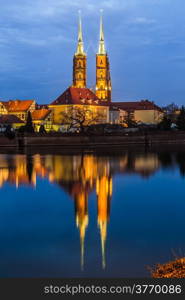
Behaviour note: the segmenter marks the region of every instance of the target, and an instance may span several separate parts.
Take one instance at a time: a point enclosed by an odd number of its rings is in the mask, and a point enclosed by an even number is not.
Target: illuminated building
[[[3,102],[8,112],[8,114],[15,115],[20,119],[25,122],[27,118],[28,113],[30,110],[30,112],[34,111],[36,107],[36,103],[35,100],[10,100],[7,102]]]
[[[152,102],[147,100],[140,100],[142,101],[132,102],[112,102],[110,106],[110,115],[112,112],[113,108],[115,108],[119,109],[119,114],[115,115],[113,119],[114,119],[114,123],[123,124],[124,126],[125,120],[129,115],[129,118],[136,122],[140,124],[157,124],[161,121],[164,114],[163,110],[158,106]],[[110,119],[112,119],[111,116]]]
[[[85,191],[81,191],[76,195],[75,200],[75,207],[76,221],[76,225],[79,230],[80,237],[81,255],[81,268],[83,271],[84,265],[84,256],[85,238],[86,230],[88,226],[88,196],[86,192]]]
[[[98,207],[97,218],[98,224],[100,231],[101,242],[102,256],[102,268],[104,269],[106,266],[105,250],[107,234],[107,225],[109,221],[110,211],[110,204],[112,193],[112,180],[110,177],[104,176],[102,177],[97,179],[96,189],[97,197],[97,209]]]
[[[32,114],[32,119],[35,130],[37,133],[39,130],[41,125],[43,125],[46,131],[50,131],[52,128],[52,112],[51,110],[42,108],[43,109],[38,109],[33,111]]]
[[[77,50],[74,56],[73,61],[73,87],[80,88],[86,88],[86,67],[87,59],[86,54],[84,50],[83,40],[82,29],[82,24],[81,17],[79,14],[79,24],[78,39]]]
[[[81,18],[79,15],[79,28],[78,35],[77,50],[74,56],[73,61],[73,81],[72,85],[68,88],[55,100],[48,106],[53,112],[53,129],[58,131],[62,124],[66,125],[65,124],[64,114],[68,115],[70,114],[75,115],[78,110],[81,110],[86,115],[86,121],[85,125],[101,123],[109,123],[109,105],[105,100],[107,93],[102,94],[101,99],[98,94],[98,89],[96,89],[96,94],[93,90],[86,87],[86,63],[87,57],[84,48],[82,30],[82,25]],[[107,90],[107,84],[104,79],[104,73],[107,78],[108,70],[108,57],[102,53],[98,53],[97,56],[97,61],[101,64],[100,78],[101,77],[100,83],[98,80],[97,86],[99,86],[101,81],[101,88],[104,84],[104,91]],[[97,71],[97,75],[99,76],[99,71]],[[98,65],[96,69],[99,69]],[[99,42],[102,43],[102,41]]]
[[[35,131],[39,131],[40,126],[44,125],[46,131],[58,131],[65,132],[70,128],[71,124],[75,127],[74,123],[74,119],[77,115],[77,110],[83,112],[86,117],[86,119],[83,125],[102,124],[108,123],[113,124],[120,124],[126,127],[127,125],[125,120],[129,117],[139,124],[152,124],[156,125],[161,121],[164,114],[163,110],[152,102],[147,100],[143,100],[135,102],[112,102],[112,87],[109,58],[105,44],[103,21],[102,14],[100,18],[100,33],[98,50],[96,54],[96,81],[95,88],[87,88],[87,56],[84,47],[81,16],[79,14],[77,47],[73,59],[73,76],[71,84],[63,93],[48,105],[36,105],[36,100],[18,100],[0,101],[0,115],[14,115],[26,124],[26,121],[29,111],[32,113],[33,121],[35,127]],[[73,117],[73,119],[69,125],[64,117],[64,113],[68,117],[70,113]],[[17,122],[11,124],[14,129],[17,129],[24,124]],[[3,118],[0,121],[0,128],[3,128],[7,126]]]
[[[100,24],[100,34],[99,47],[98,52],[96,56],[96,93],[97,97],[103,101],[107,102],[111,102],[111,88],[112,90],[111,84],[110,71],[109,60],[108,55],[106,51],[105,44],[104,36],[103,23],[102,17],[101,15]]]

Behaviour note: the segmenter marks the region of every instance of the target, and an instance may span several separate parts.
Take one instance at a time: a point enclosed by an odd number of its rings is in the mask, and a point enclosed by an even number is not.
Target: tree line
[[[167,106],[168,107],[163,108],[164,112],[164,114],[163,118],[159,124],[159,129],[166,130],[170,130],[174,128],[178,129],[179,130],[185,130],[185,108],[183,105],[179,110],[178,107],[174,104],[173,103]]]

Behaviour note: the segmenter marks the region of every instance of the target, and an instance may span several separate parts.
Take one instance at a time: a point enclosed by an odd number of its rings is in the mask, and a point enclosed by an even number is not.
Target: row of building
[[[95,91],[91,89],[87,88],[87,56],[84,50],[81,17],[79,17],[78,43],[76,52],[73,59],[73,80],[72,85],[65,90],[58,98],[49,104],[41,105],[37,104],[35,100],[18,100],[0,101],[0,126],[12,125],[12,127],[16,129],[24,125],[26,121],[29,112],[31,113],[35,131],[38,131],[41,125],[45,126],[46,131],[57,131],[61,129],[61,126],[65,126],[64,114],[67,114],[73,110],[75,115],[75,110],[87,111],[91,112],[92,123],[125,124],[125,120],[128,116],[138,123],[151,124],[158,124],[162,118],[163,114],[162,109],[150,101],[146,100],[135,102],[112,102],[112,86],[111,82],[109,58],[105,46],[103,24],[102,17],[101,15],[100,26],[100,33],[99,48],[96,57],[96,87]],[[99,118],[93,118],[96,114]]]

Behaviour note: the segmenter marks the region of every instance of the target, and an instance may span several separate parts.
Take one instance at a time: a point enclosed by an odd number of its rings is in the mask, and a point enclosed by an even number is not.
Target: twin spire
[[[103,21],[103,17],[101,14],[100,21],[100,34],[99,47],[98,54],[103,55],[107,54],[106,53],[105,46],[104,36]]]
[[[78,42],[76,55],[86,55],[84,49],[83,39],[82,28],[81,12],[79,10],[79,19],[78,36]],[[100,20],[100,36],[98,52],[97,54],[104,55],[106,54],[105,43],[104,36],[103,21],[103,17],[101,13]]]
[[[85,55],[83,41],[82,26],[81,13],[79,10],[79,20],[78,35],[78,41],[77,50],[76,54],[79,55]]]
[[[101,12],[100,21],[100,30],[99,43],[98,50],[96,56],[96,82],[95,93],[98,99],[107,102],[111,102],[111,89],[112,91],[111,85],[110,70],[109,59],[106,50],[104,36],[103,17]],[[77,49],[73,59],[73,87],[78,88],[86,88],[87,76],[87,56],[84,50],[82,27],[81,13],[79,11],[79,17],[78,40]]]

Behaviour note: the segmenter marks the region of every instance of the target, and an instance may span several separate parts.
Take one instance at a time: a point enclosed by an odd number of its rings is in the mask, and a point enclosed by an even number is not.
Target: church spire
[[[82,31],[82,27],[81,14],[79,10],[79,19],[78,38],[78,43],[76,52],[73,58],[73,87],[80,88],[86,88],[86,65],[87,59],[85,51],[84,53],[84,48]]]
[[[105,45],[104,36],[103,21],[102,11],[101,9],[100,24],[100,36],[99,45],[98,54],[101,55],[105,55],[106,53]]]
[[[96,96],[103,101],[107,102],[107,103],[111,102],[111,93],[112,89],[111,85],[110,68],[108,55],[106,51],[105,44],[104,36],[103,21],[102,11],[101,10],[100,23],[100,35],[99,46],[98,51],[96,55]]]
[[[79,10],[79,18],[78,33],[78,42],[76,55],[81,55],[85,54],[84,49],[83,41],[82,26],[81,13]]]

